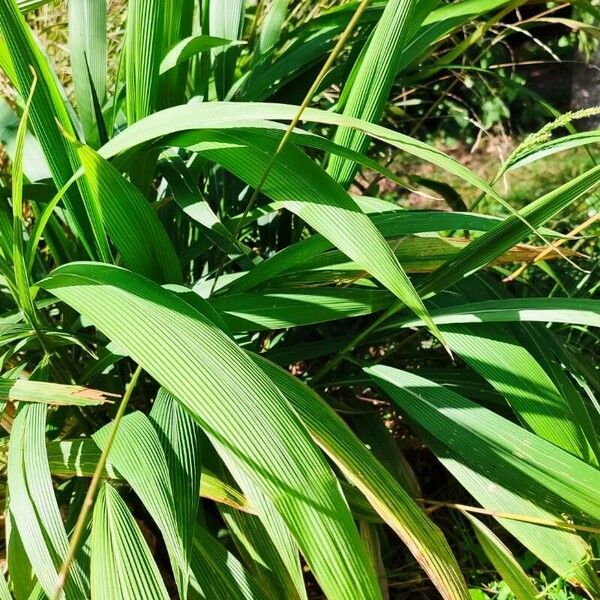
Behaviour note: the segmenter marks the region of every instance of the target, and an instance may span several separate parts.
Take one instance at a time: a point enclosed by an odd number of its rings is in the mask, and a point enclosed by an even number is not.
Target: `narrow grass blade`
[[[91,556],[91,600],[168,600],[169,596],[156,564],[138,526],[128,508],[115,489],[109,484],[104,484],[99,491],[94,508],[90,548]]]
[[[349,76],[342,98],[344,115],[360,118],[370,122],[377,122],[381,118],[393,84],[396,78],[397,64],[410,36],[415,32],[425,17],[437,4],[438,0],[428,0],[417,2],[410,0],[392,0],[386,3],[383,13],[363,51]],[[356,168],[353,162],[333,156],[330,160],[328,167],[329,174],[345,188],[352,181]],[[368,145],[368,139],[364,133],[348,128],[341,128],[335,133],[334,142],[360,152],[364,152]]]
[[[470,514],[464,513],[465,517],[469,520],[474,530],[480,545],[489,559],[515,596],[517,600],[536,600],[539,596],[538,591],[513,555],[510,550],[498,537],[493,531],[477,518]]]
[[[105,0],[76,0],[69,3],[69,52],[78,111],[84,131],[86,143],[95,149],[101,145],[101,134],[105,129],[104,124],[97,121],[98,113],[97,107],[104,105],[106,95],[107,75],[107,9]]]

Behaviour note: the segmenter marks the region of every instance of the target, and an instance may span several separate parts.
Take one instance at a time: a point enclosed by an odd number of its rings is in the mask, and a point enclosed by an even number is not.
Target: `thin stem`
[[[549,519],[527,515],[495,511],[467,505],[445,502],[422,499],[418,499],[431,507],[426,512],[432,512],[440,508],[448,508],[470,513],[481,514],[504,519],[540,525],[575,532],[579,531],[600,534],[600,528],[587,525],[569,523],[558,519]]]
[[[309,105],[322,81],[341,52],[367,6],[369,0],[362,0],[356,11],[338,40],[334,48],[312,84],[297,112],[283,136],[278,146],[253,192],[241,218],[236,227],[229,250],[237,243],[240,231],[248,214],[256,202],[261,190],[269,175],[279,155],[282,151],[302,117],[303,112]],[[216,273],[211,289],[210,296],[214,293],[217,283],[226,263],[228,251],[226,252]]]
[[[504,279],[503,282],[508,283],[513,281],[522,275],[527,268],[533,264],[542,260],[554,250],[566,242],[568,238],[562,238],[553,243],[550,247],[547,247],[531,260],[525,263],[515,271]],[[583,223],[574,228],[568,235],[569,238],[577,235],[600,219],[600,213],[597,213]]]
[[[59,572],[57,584],[53,596],[53,600],[59,600],[67,580],[70,568],[73,562],[84,532],[88,515],[94,503],[95,495],[107,462],[108,457],[120,423],[136,385],[143,368],[138,366],[133,375],[122,399],[116,415],[106,444],[102,452],[96,467],[70,540],[69,549]]]

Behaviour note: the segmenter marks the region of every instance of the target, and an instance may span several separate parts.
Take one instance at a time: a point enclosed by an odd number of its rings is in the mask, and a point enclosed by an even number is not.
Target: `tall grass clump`
[[[0,107],[0,132],[6,154],[0,184],[0,384],[4,576],[0,578],[0,599],[256,599],[519,598],[600,597],[597,569],[600,518],[598,326],[598,239],[593,237],[600,169],[593,159],[598,131],[577,132],[577,120],[596,111],[561,115],[557,109],[506,72],[485,64],[516,35],[537,38],[537,27],[579,28],[556,8],[504,0],[403,0],[314,3],[301,0],[133,0],[119,4],[96,0],[69,0],[69,4],[0,0],[0,66],[9,96]],[[450,110],[456,84],[487,81],[533,103],[546,127],[529,135],[497,168],[497,176],[486,180],[431,142],[430,119]],[[526,165],[560,158],[578,148],[590,154],[575,177],[514,207],[501,182]],[[38,11],[61,11],[67,31],[48,31],[35,25]],[[396,161],[431,165],[430,177],[394,167]],[[396,196],[379,194],[368,178],[393,182]],[[409,192],[426,201],[415,211],[396,200]],[[47,49],[57,44],[69,67],[57,65]],[[432,197],[455,208],[447,212],[425,208]],[[475,201],[464,199],[448,180],[474,191]],[[577,1],[578,10],[595,17],[594,5]]]

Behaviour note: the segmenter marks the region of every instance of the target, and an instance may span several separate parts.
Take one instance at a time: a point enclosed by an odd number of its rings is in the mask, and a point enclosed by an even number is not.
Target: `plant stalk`
[[[334,48],[315,79],[293,119],[290,123],[256,187],[237,225],[230,246],[229,250],[237,243],[241,228],[248,214],[255,204],[262,188],[275,164],[278,157],[301,119],[303,112],[310,104],[320,84],[341,52],[367,6],[369,0],[362,0],[356,11],[339,38]],[[210,295],[214,293],[219,278],[226,264],[228,251],[226,252],[217,271],[211,288]]]

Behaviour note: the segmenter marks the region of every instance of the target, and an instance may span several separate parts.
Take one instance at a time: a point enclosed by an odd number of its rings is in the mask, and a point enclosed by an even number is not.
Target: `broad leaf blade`
[[[455,559],[442,533],[388,471],[368,452],[362,443],[326,403],[313,391],[291,375],[264,359],[257,356],[252,357],[285,394],[308,428],[315,440],[339,467],[350,481],[359,488],[382,518],[392,527],[413,554],[444,598],[449,599],[463,599],[470,597]]]
[[[182,299],[137,275],[111,266],[87,263],[70,265],[57,270],[42,285],[84,315],[109,337],[129,352],[132,358],[179,400],[212,439],[227,447],[271,501],[282,516],[325,592],[336,597],[359,595],[366,598],[379,598],[379,591],[374,573],[366,565],[364,550],[347,506],[341,496],[334,476],[289,405],[274,385],[230,339]]]
[[[168,600],[169,596],[156,564],[138,526],[128,508],[115,489],[109,484],[104,484],[99,491],[94,508],[91,538],[91,596],[93,600]]]

